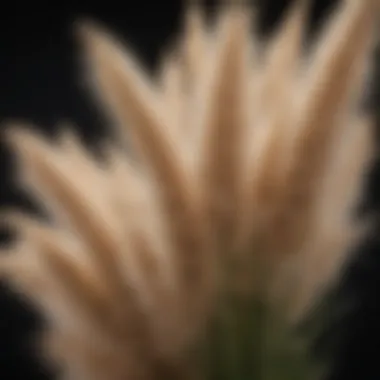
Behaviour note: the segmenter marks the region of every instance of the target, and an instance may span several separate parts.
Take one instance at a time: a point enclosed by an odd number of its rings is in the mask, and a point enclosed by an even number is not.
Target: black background
[[[150,69],[154,69],[160,50],[168,43],[178,30],[183,5],[181,1],[140,1],[120,2],[118,6],[107,2],[97,8],[94,4],[86,6],[51,3],[50,8],[45,5],[35,3],[28,8],[21,3],[13,2],[2,4],[0,20],[0,127],[4,129],[4,122],[14,119],[32,122],[47,133],[54,133],[57,123],[63,120],[74,121],[85,140],[92,145],[107,133],[107,126],[93,100],[81,83],[75,42],[72,31],[72,22],[79,17],[93,18],[103,23],[127,41]],[[341,291],[342,299],[348,297],[352,302],[345,316],[324,337],[328,337],[338,330],[343,331],[340,348],[336,351],[331,379],[380,379],[380,328],[380,302],[375,299],[380,288],[380,246],[374,234],[358,248],[358,254],[345,277]],[[0,379],[19,379],[28,380],[49,378],[47,372],[38,366],[31,347],[31,332],[35,331],[39,321],[35,314],[6,289],[2,287],[0,291]],[[5,146],[0,141],[0,171],[1,175],[0,196],[1,207],[15,204],[29,209],[33,206],[14,185],[11,157]],[[260,11],[260,32],[267,36],[273,29],[289,1],[263,0],[258,2]],[[310,20],[310,31],[315,32],[337,1],[314,0]],[[380,172],[375,164],[370,178],[365,202],[371,211],[377,211],[380,196],[378,176]],[[368,103],[377,114],[380,108],[376,106],[380,87],[380,82],[375,74]],[[4,230],[0,238],[5,242],[9,238]]]

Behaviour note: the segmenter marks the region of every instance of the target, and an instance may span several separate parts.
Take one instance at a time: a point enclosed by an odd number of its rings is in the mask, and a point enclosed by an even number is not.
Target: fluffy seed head
[[[54,224],[21,215],[5,214],[3,220],[15,226],[22,234],[10,253],[1,259],[1,271],[23,292],[35,299],[49,318],[48,351],[65,366],[68,377],[95,380],[181,378],[190,374],[187,352],[198,339],[212,311],[219,293],[228,285],[240,292],[255,292],[271,300],[290,299],[292,317],[300,317],[323,286],[335,278],[350,249],[362,235],[366,225],[354,219],[352,213],[359,199],[363,179],[373,154],[371,120],[359,110],[360,91],[368,60],[375,9],[375,1],[347,0],[331,19],[307,59],[301,54],[305,8],[297,2],[259,58],[252,39],[250,13],[244,5],[223,8],[214,28],[207,26],[202,13],[197,7],[190,8],[183,37],[176,50],[164,57],[158,81],[151,79],[129,51],[115,38],[92,24],[81,25],[80,34],[93,83],[119,128],[118,140],[129,139],[139,160],[132,160],[119,143],[107,147],[104,161],[98,162],[82,147],[74,133],[65,133],[56,144],[24,128],[11,127],[8,136],[20,159],[22,179],[50,211]]]

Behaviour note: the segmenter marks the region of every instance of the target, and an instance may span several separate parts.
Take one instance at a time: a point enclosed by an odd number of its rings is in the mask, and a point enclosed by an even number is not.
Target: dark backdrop
[[[90,146],[107,133],[106,125],[90,96],[80,83],[75,43],[71,31],[71,23],[79,16],[92,17],[104,23],[127,40],[150,68],[154,68],[160,50],[178,29],[183,6],[181,1],[134,1],[120,3],[119,8],[104,3],[102,9],[95,6],[71,6],[58,3],[49,8],[35,4],[29,9],[23,5],[10,2],[3,4],[0,20],[0,127],[3,128],[3,122],[10,119],[20,119],[34,122],[47,133],[54,133],[56,123],[63,120],[70,120],[76,123],[81,134]],[[338,330],[343,331],[340,348],[335,352],[334,368],[330,379],[380,379],[380,367],[378,363],[380,351],[380,301],[376,301],[376,293],[380,286],[380,248],[375,233],[358,250],[358,255],[347,274],[340,292],[343,300],[348,294],[352,303],[345,316],[323,336],[328,337]],[[49,378],[48,374],[37,363],[31,348],[31,334],[38,326],[39,321],[35,314],[5,288],[0,287],[0,379],[19,379],[28,380]],[[33,204],[13,185],[11,158],[9,153],[0,141],[0,206],[15,205],[33,209]],[[290,0],[258,0],[260,11],[260,30],[265,36],[270,33]],[[317,31],[329,9],[338,1],[315,0],[310,21],[310,31]],[[379,182],[376,178],[380,172],[375,164],[368,186],[366,203],[370,210],[376,211],[380,198],[377,189]],[[380,83],[375,74],[368,103],[377,112],[376,103]],[[4,243],[9,237],[6,231],[1,231],[1,239]]]

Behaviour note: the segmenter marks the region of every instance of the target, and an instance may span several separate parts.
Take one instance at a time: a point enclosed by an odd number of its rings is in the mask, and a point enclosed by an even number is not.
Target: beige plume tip
[[[84,41],[88,41],[91,37],[102,29],[98,22],[94,20],[90,19],[80,19],[82,20],[77,20],[74,25],[74,31],[78,37]]]
[[[2,136],[1,136],[3,141],[4,141],[11,146],[15,145],[21,139],[23,139],[23,135],[30,134],[28,126],[18,122],[10,122],[3,126]]]
[[[99,49],[109,42],[110,38],[110,33],[106,29],[106,28],[99,23],[93,20],[89,19],[84,19],[77,21],[74,25],[74,32],[75,36],[86,54],[95,55],[99,54]]]
[[[36,157],[40,156],[45,150],[46,143],[46,139],[39,133],[33,129],[30,125],[22,124],[15,124],[11,123],[5,130],[3,134],[3,138],[7,145],[11,147],[14,152],[21,158],[25,158]]]
[[[25,151],[37,138],[36,134],[33,130],[30,125],[19,123],[8,123],[5,127],[2,133],[2,139],[11,149],[17,153],[25,152]]]
[[[114,59],[118,60],[122,55],[124,61],[125,55],[121,52],[125,51],[124,43],[116,36],[112,33],[108,31],[106,27],[92,20],[82,20],[77,22],[74,28],[74,32],[81,47],[84,58],[91,69],[95,70],[94,73],[98,73],[104,70],[107,72],[110,70],[110,66],[114,68]]]
[[[75,22],[74,27],[74,32],[80,43],[81,43],[86,47],[93,46],[96,40],[102,29],[99,24],[94,21],[90,19],[84,19]]]

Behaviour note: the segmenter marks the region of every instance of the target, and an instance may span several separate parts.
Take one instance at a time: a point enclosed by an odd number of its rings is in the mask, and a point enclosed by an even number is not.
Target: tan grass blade
[[[336,123],[339,112],[348,102],[355,83],[355,73],[362,65],[368,54],[368,42],[371,35],[374,13],[368,2],[346,1],[344,7],[334,20],[323,38],[318,43],[318,49],[304,87],[305,97],[301,108],[295,121],[297,130],[292,148],[292,157],[286,181],[284,185],[283,210],[279,212],[277,220],[278,227],[273,232],[277,231],[283,252],[292,252],[304,238],[309,228],[308,219],[310,208],[315,198],[315,186],[321,172],[326,164],[326,156],[332,147],[339,123]]]

